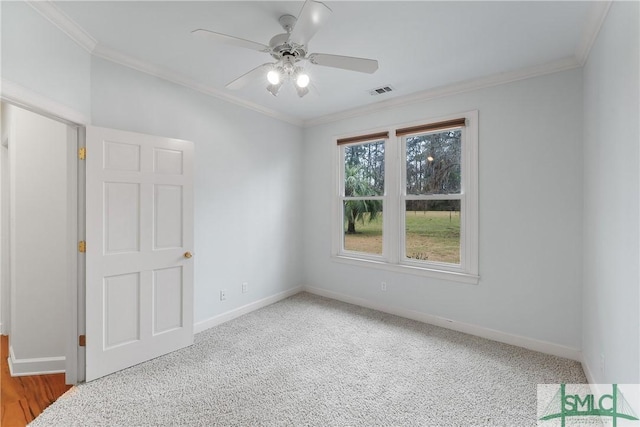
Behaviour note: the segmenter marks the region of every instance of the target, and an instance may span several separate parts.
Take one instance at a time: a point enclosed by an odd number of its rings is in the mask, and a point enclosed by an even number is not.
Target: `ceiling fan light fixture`
[[[267,90],[274,96],[278,96],[277,95],[281,87],[283,82],[281,80],[279,83],[275,84],[270,84],[267,86]]]
[[[297,85],[296,84],[296,89],[297,93],[300,98],[304,97],[309,91],[308,87],[301,87]]]
[[[310,81],[310,80],[309,76],[305,73],[303,72],[297,73],[296,84],[299,88],[305,88],[309,85]]]
[[[281,76],[280,72],[276,69],[271,69],[267,74],[267,79],[271,85],[277,85],[279,84],[281,80]]]

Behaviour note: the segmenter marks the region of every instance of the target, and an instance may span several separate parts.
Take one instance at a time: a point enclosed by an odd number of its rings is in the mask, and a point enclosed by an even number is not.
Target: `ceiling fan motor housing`
[[[275,36],[270,40],[269,45],[271,49],[271,56],[275,59],[279,60],[286,56],[290,55],[300,59],[304,58],[307,52],[305,46],[294,44],[296,43],[289,43],[290,34],[297,21],[297,18],[291,15],[282,15],[279,19],[279,21],[286,33],[279,34]]]

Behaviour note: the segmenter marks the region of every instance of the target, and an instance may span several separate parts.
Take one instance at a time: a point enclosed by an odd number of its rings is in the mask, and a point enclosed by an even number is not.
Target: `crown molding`
[[[458,83],[383,101],[365,106],[302,121],[305,128],[369,114],[387,108],[400,106],[475,90],[539,76],[581,67],[586,63],[591,49],[595,42],[614,0],[592,1],[579,45],[574,56],[566,58],[553,62],[505,73],[500,73],[480,78]]]
[[[95,39],[60,9],[50,0],[40,1],[34,1],[28,0],[24,1],[41,15],[52,23],[68,36],[86,51],[92,53],[97,44],[97,40]]]
[[[165,80],[223,100],[274,118],[300,127],[304,123],[299,119],[273,110],[251,102],[228,94],[206,85],[197,82],[162,67],[155,66],[147,62],[125,54],[117,50],[98,44],[93,51],[92,55]]]
[[[228,94],[214,88],[202,84],[166,69],[152,65],[152,64],[103,45],[90,35],[51,1],[47,0],[39,1],[27,0],[26,3],[48,20],[84,49],[92,55],[180,85],[268,116],[300,127],[303,123],[301,119],[273,110]]]
[[[454,95],[500,85],[581,67],[580,61],[574,56],[545,64],[502,73],[498,73],[483,77],[440,87],[378,102],[364,106],[335,113],[304,121],[302,126],[306,128],[370,114],[387,109]]]
[[[585,64],[588,58],[590,52],[598,36],[610,8],[612,4],[612,0],[607,0],[605,1],[596,1],[592,2],[585,25],[583,29],[582,36],[575,55],[581,66]]]
[[[12,104],[38,113],[45,116],[73,125],[86,125],[90,123],[89,117],[83,113],[31,90],[12,81],[2,78],[0,81],[0,99],[8,102]]]
[[[27,0],[28,4],[92,55],[180,85],[291,124],[306,128],[372,113],[380,110],[453,95],[576,68],[583,66],[602,26],[613,0],[593,1],[579,45],[574,56],[549,63],[508,72],[500,73],[436,88],[382,101],[364,106],[305,120],[297,118],[240,98],[201,83],[164,68],[149,63],[98,43],[95,39],[63,12],[50,0],[39,1]]]

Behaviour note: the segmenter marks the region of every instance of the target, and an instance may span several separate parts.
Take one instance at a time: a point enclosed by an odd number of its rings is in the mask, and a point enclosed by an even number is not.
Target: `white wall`
[[[411,104],[311,128],[306,130],[303,157],[304,171],[304,199],[305,284],[325,290],[365,300],[371,304],[424,313],[569,347],[577,354],[581,344],[581,317],[582,221],[582,84],[581,71],[577,69],[452,96]],[[479,200],[480,242],[479,253],[480,285],[469,285],[336,263],[330,259],[330,239],[333,136],[350,132],[364,131],[388,124],[409,122],[479,109]],[[388,292],[380,292],[380,281],[387,281]]]
[[[100,59],[94,59],[92,65],[92,121],[95,125],[189,140],[195,142],[195,322],[201,322],[228,311],[298,286],[302,277],[301,202],[303,169],[300,164],[302,132],[299,128],[194,91]],[[221,303],[219,296],[220,289],[227,289],[227,300]],[[249,292],[241,294],[241,284],[249,282]]]
[[[640,35],[638,20],[640,9],[638,2],[613,2],[584,69],[584,129],[585,139],[584,162],[584,276],[583,299],[583,358],[592,380],[599,383],[640,383],[640,291],[639,263],[640,259],[639,156],[640,135],[638,118],[640,117],[639,54],[638,42]],[[600,357],[604,356],[604,368]]]
[[[67,126],[58,122],[12,106],[4,106],[11,110],[9,128],[9,158],[11,203],[11,308],[10,365],[14,374],[64,370],[67,293],[67,173],[68,139]]]
[[[49,99],[89,117],[90,113],[90,54],[73,41],[53,24],[38,13],[25,2],[21,1],[0,2],[2,35],[1,40],[1,75],[3,82],[15,83],[34,93]]]

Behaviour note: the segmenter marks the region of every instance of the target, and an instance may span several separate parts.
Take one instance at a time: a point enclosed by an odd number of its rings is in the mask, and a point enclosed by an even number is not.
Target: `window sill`
[[[420,267],[398,264],[393,264],[386,262],[352,257],[344,255],[332,255],[331,258],[335,262],[362,267],[373,268],[400,273],[445,280],[477,285],[480,278],[479,276],[467,273],[438,270],[430,268]]]

